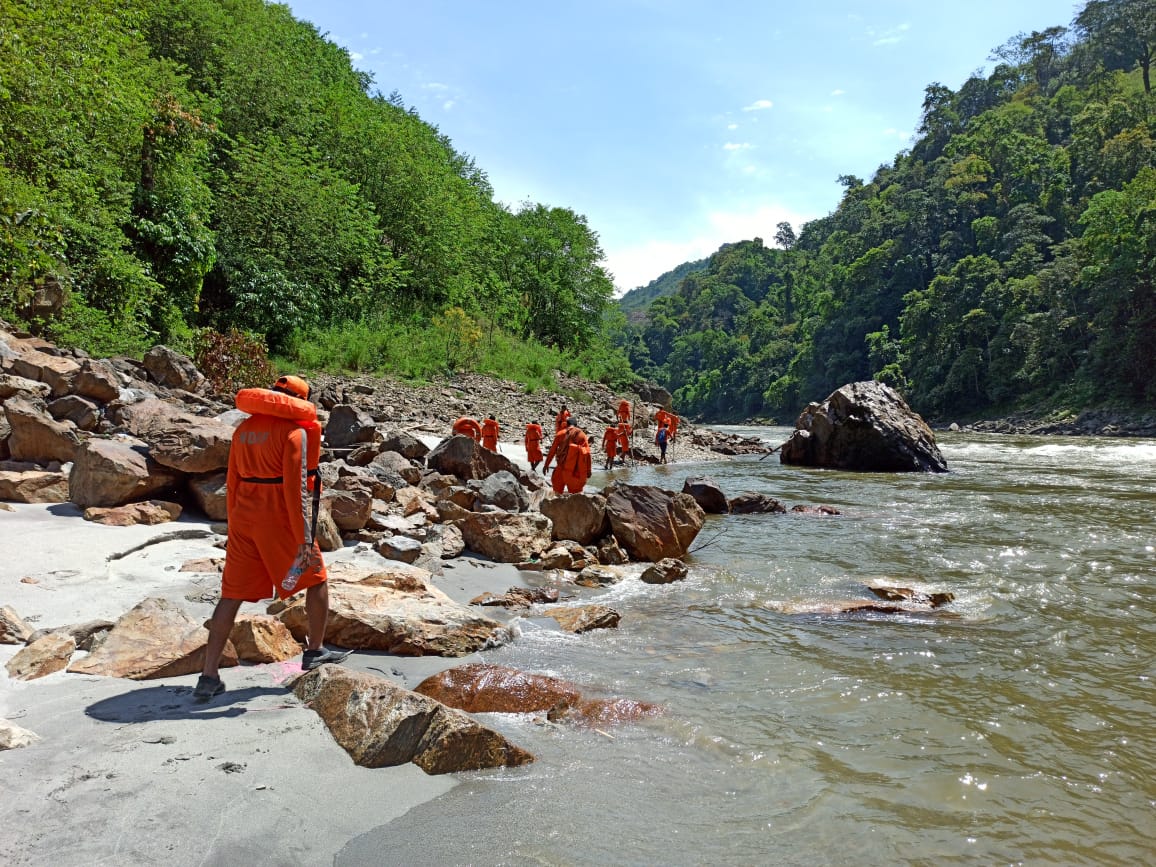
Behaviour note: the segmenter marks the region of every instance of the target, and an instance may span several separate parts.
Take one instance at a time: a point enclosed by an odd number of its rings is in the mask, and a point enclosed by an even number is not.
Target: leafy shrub
[[[253,387],[267,387],[276,379],[276,372],[269,359],[264,341],[258,336],[235,329],[223,333],[210,329],[203,329],[196,335],[194,357],[198,368],[205,376],[212,392],[222,395],[231,395],[242,388]]]

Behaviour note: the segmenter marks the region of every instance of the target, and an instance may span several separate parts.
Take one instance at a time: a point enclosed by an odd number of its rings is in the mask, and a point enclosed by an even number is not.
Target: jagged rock
[[[4,402],[4,409],[11,431],[7,441],[13,459],[44,463],[55,461],[66,463],[73,461],[81,445],[81,439],[74,424],[55,420],[49,413],[46,404],[38,398],[15,396]]]
[[[708,514],[724,514],[728,512],[729,508],[727,499],[718,484],[712,477],[702,476],[688,477],[684,483],[682,492],[691,495],[702,509]]]
[[[223,570],[224,562],[224,557],[203,557],[185,561],[178,571],[185,572],[212,573],[220,574]]]
[[[183,510],[179,504],[158,500],[151,500],[114,507],[90,507],[84,510],[83,516],[85,520],[105,525],[126,527],[140,524],[153,525],[178,520]]]
[[[4,719],[0,719],[0,751],[25,747],[41,740],[39,736]]]
[[[616,483],[604,490],[607,501],[607,514],[615,537],[633,559],[653,562],[669,557],[684,557],[703,524],[706,514],[689,494],[674,494],[652,486],[635,486]]]
[[[200,509],[210,520],[219,521],[227,520],[227,471],[218,471],[211,473],[193,477],[188,480],[188,488],[195,502]]]
[[[410,460],[422,460],[430,453],[430,448],[417,438],[403,431],[392,430],[384,433],[384,438],[381,446],[383,450],[398,453]]]
[[[372,512],[372,497],[368,492],[361,490],[323,490],[322,497],[334,522],[341,531],[350,531],[359,530],[365,527]]]
[[[96,428],[100,420],[100,410],[97,404],[83,397],[76,395],[66,395],[52,401],[47,407],[48,412],[55,420],[63,422],[71,422],[78,430],[91,431]]]
[[[665,584],[684,579],[688,573],[688,567],[680,560],[669,558],[660,561],[646,568],[641,575],[641,580],[648,584]]]
[[[24,378],[41,382],[48,386],[53,397],[59,397],[72,391],[74,381],[80,370],[80,365],[73,359],[48,354],[37,349],[25,349],[11,361],[10,372]]]
[[[238,617],[230,633],[230,639],[240,660],[255,663],[267,663],[288,660],[301,654],[303,648],[294,638],[287,626],[275,617],[264,615],[243,614]]]
[[[73,641],[77,650],[90,651],[101,643],[114,625],[112,621],[102,620],[93,620],[58,628],[38,630],[29,637],[28,644],[50,634],[62,634],[70,637]]]
[[[440,501],[453,503],[467,510],[474,510],[478,503],[479,492],[471,488],[458,486],[452,486],[435,493],[435,504]]]
[[[439,555],[441,559],[450,559],[460,556],[465,549],[465,542],[461,530],[455,525],[436,525],[431,527],[427,539],[428,544],[437,545],[440,550]]]
[[[568,716],[590,725],[632,721],[657,714],[661,711],[657,705],[628,699],[605,699],[585,698],[579,685],[555,677],[524,672],[513,668],[482,663],[473,663],[444,671],[425,679],[415,688],[415,692],[428,696],[448,706],[470,713],[534,713],[564,707]]]
[[[551,544],[552,522],[541,513],[471,512],[457,522],[467,548],[481,555],[499,562],[514,563],[528,560],[546,550]]]
[[[59,503],[68,502],[69,496],[68,478],[65,474],[39,471],[20,472],[0,471],[0,500],[27,503]]]
[[[109,417],[132,435],[148,444],[151,457],[159,464],[186,473],[205,473],[227,468],[234,427],[217,419],[193,415],[159,399],[147,398],[130,404],[112,404],[108,409]]]
[[[500,596],[487,591],[470,601],[470,605],[495,606],[510,608],[527,608],[535,604],[557,602],[560,594],[557,588],[550,587],[534,588],[512,587]]]
[[[51,389],[47,384],[28,378],[4,372],[0,377],[0,401],[5,401],[14,396],[19,395],[26,398],[38,398],[42,400],[47,399],[51,393]]]
[[[376,443],[362,443],[357,445],[345,456],[344,460],[346,464],[352,467],[363,467],[369,464],[380,453],[380,446]]]
[[[331,514],[328,501],[322,500],[318,512],[316,527],[316,540],[321,551],[330,552],[340,549],[345,545],[340,530]]]
[[[413,762],[430,774],[449,773],[486,768],[521,765],[533,760],[533,756],[467,716],[432,699],[404,689],[383,678],[327,664],[298,678],[294,685],[296,696],[320,716],[337,742],[359,766],[384,767]]]
[[[478,485],[478,493],[481,503],[492,505],[509,512],[525,512],[529,507],[530,499],[528,494],[514,475],[506,471],[499,471],[490,475],[480,482],[474,481],[470,485]]]
[[[147,598],[120,617],[104,642],[85,658],[73,662],[68,668],[69,672],[127,678],[138,680],[177,676],[199,672],[203,669],[205,644],[209,635],[204,626],[170,601],[162,598]],[[227,642],[220,665],[232,666],[237,664],[237,656],[231,642]]]
[[[91,399],[103,404],[117,399],[120,394],[120,380],[113,367],[105,360],[85,359],[80,362],[80,369],[75,378],[72,387],[74,394]]]
[[[669,391],[654,383],[650,382],[637,383],[634,387],[635,391],[644,402],[657,405],[669,411],[673,409],[673,398]]]
[[[867,589],[880,598],[886,601],[910,603],[917,606],[923,606],[933,609],[941,607],[955,600],[954,594],[947,592],[934,592],[928,593],[916,591],[909,588],[899,587],[867,585]]]
[[[840,510],[834,507],[827,505],[810,506],[810,505],[797,504],[790,509],[791,513],[796,513],[812,515],[819,515],[836,516],[841,514]]]
[[[598,542],[596,550],[599,563],[606,565],[621,565],[629,562],[629,556],[622,549],[613,535],[610,535]]]
[[[804,409],[796,423],[796,430],[780,449],[781,463],[871,472],[947,472],[947,465],[936,444],[933,432],[920,416],[911,410],[901,396],[888,386],[877,382],[856,382],[844,386],[832,393],[822,405],[813,403]]]
[[[361,443],[372,443],[377,441],[379,436],[376,425],[371,416],[348,404],[339,404],[332,407],[325,431],[324,441],[332,448],[351,448]]]
[[[553,538],[560,540],[572,540],[581,545],[586,545],[603,536],[610,529],[606,511],[606,498],[599,494],[576,493],[559,495],[546,498],[540,505],[540,510],[553,521]]]
[[[619,570],[612,567],[598,565],[600,566],[587,566],[581,570],[574,580],[576,584],[587,587],[602,587],[616,584],[623,580],[624,574]]]
[[[24,644],[33,633],[32,628],[10,607],[3,605],[0,609],[0,644]]]
[[[618,612],[608,607],[600,605],[587,605],[572,607],[557,607],[544,610],[541,614],[557,621],[561,628],[565,631],[577,634],[596,629],[609,628],[617,628],[621,617]]]
[[[72,636],[63,632],[54,632],[46,635],[28,644],[6,663],[6,670],[11,678],[24,681],[37,679],[66,668],[72,654],[76,649],[76,643]]]
[[[193,393],[199,393],[204,386],[205,378],[197,369],[192,359],[163,345],[153,346],[144,356],[143,363],[153,381],[165,387],[179,389]]]
[[[776,499],[768,495],[754,492],[743,492],[730,500],[730,510],[732,514],[783,513],[787,512],[785,506]]]
[[[412,564],[419,558],[422,552],[422,543],[417,540],[404,536],[393,536],[382,539],[374,546],[374,550],[385,558]]]
[[[364,567],[347,567],[343,564],[331,564],[329,587],[330,607],[325,639],[338,646],[382,651],[405,656],[461,656],[486,647],[499,646],[510,640],[509,630],[499,622],[478,614],[468,607],[455,602],[428,583],[429,573],[420,569],[399,565],[370,572]],[[295,597],[278,615],[297,639],[304,640],[307,627],[304,599]]]
[[[526,488],[536,488],[541,486],[541,480],[536,485],[527,472],[502,454],[484,449],[470,437],[455,435],[444,440],[427,455],[426,463],[429,468],[443,474],[453,475],[462,480],[483,479],[494,473],[504,470],[511,473]]]
[[[91,438],[76,453],[76,460],[68,479],[68,498],[80,507],[123,505],[136,499],[143,499],[177,487],[180,477],[174,470],[162,466],[150,458],[146,445],[137,440],[127,438],[109,439]]]

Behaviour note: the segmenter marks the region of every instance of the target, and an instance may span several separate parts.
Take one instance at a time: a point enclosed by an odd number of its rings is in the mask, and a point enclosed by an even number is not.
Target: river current
[[[697,540],[688,580],[660,587],[629,580],[584,601],[610,604],[622,614],[620,628],[573,636],[524,620],[517,640],[484,659],[580,682],[593,692],[660,702],[663,717],[605,731],[539,724],[529,717],[485,715],[483,720],[538,756],[525,768],[463,775],[453,791],[349,843],[337,864],[613,865],[880,864],[1156,864],[1156,440],[982,436],[939,434],[950,474],[856,474],[781,466],[777,457],[615,471],[618,479],[679,490],[687,475],[711,475],[729,496],[746,490],[767,493],[787,504],[830,504],[842,515],[710,516]],[[954,593],[942,617],[801,614],[840,600],[868,600],[867,582]],[[780,444],[787,428],[725,428]]]

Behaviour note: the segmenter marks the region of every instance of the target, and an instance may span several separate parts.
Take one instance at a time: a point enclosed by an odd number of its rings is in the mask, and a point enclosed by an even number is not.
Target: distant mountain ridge
[[[623,295],[617,302],[629,321],[636,324],[646,322],[647,310],[652,302],[658,298],[674,295],[683,279],[691,274],[705,270],[709,263],[709,258],[684,263],[654,279],[645,286],[634,288]]]

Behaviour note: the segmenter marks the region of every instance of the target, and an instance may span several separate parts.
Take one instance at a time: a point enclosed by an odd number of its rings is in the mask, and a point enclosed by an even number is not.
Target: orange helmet
[[[308,400],[311,393],[311,387],[307,381],[297,376],[288,375],[279,377],[271,390],[280,391],[303,400]]]

